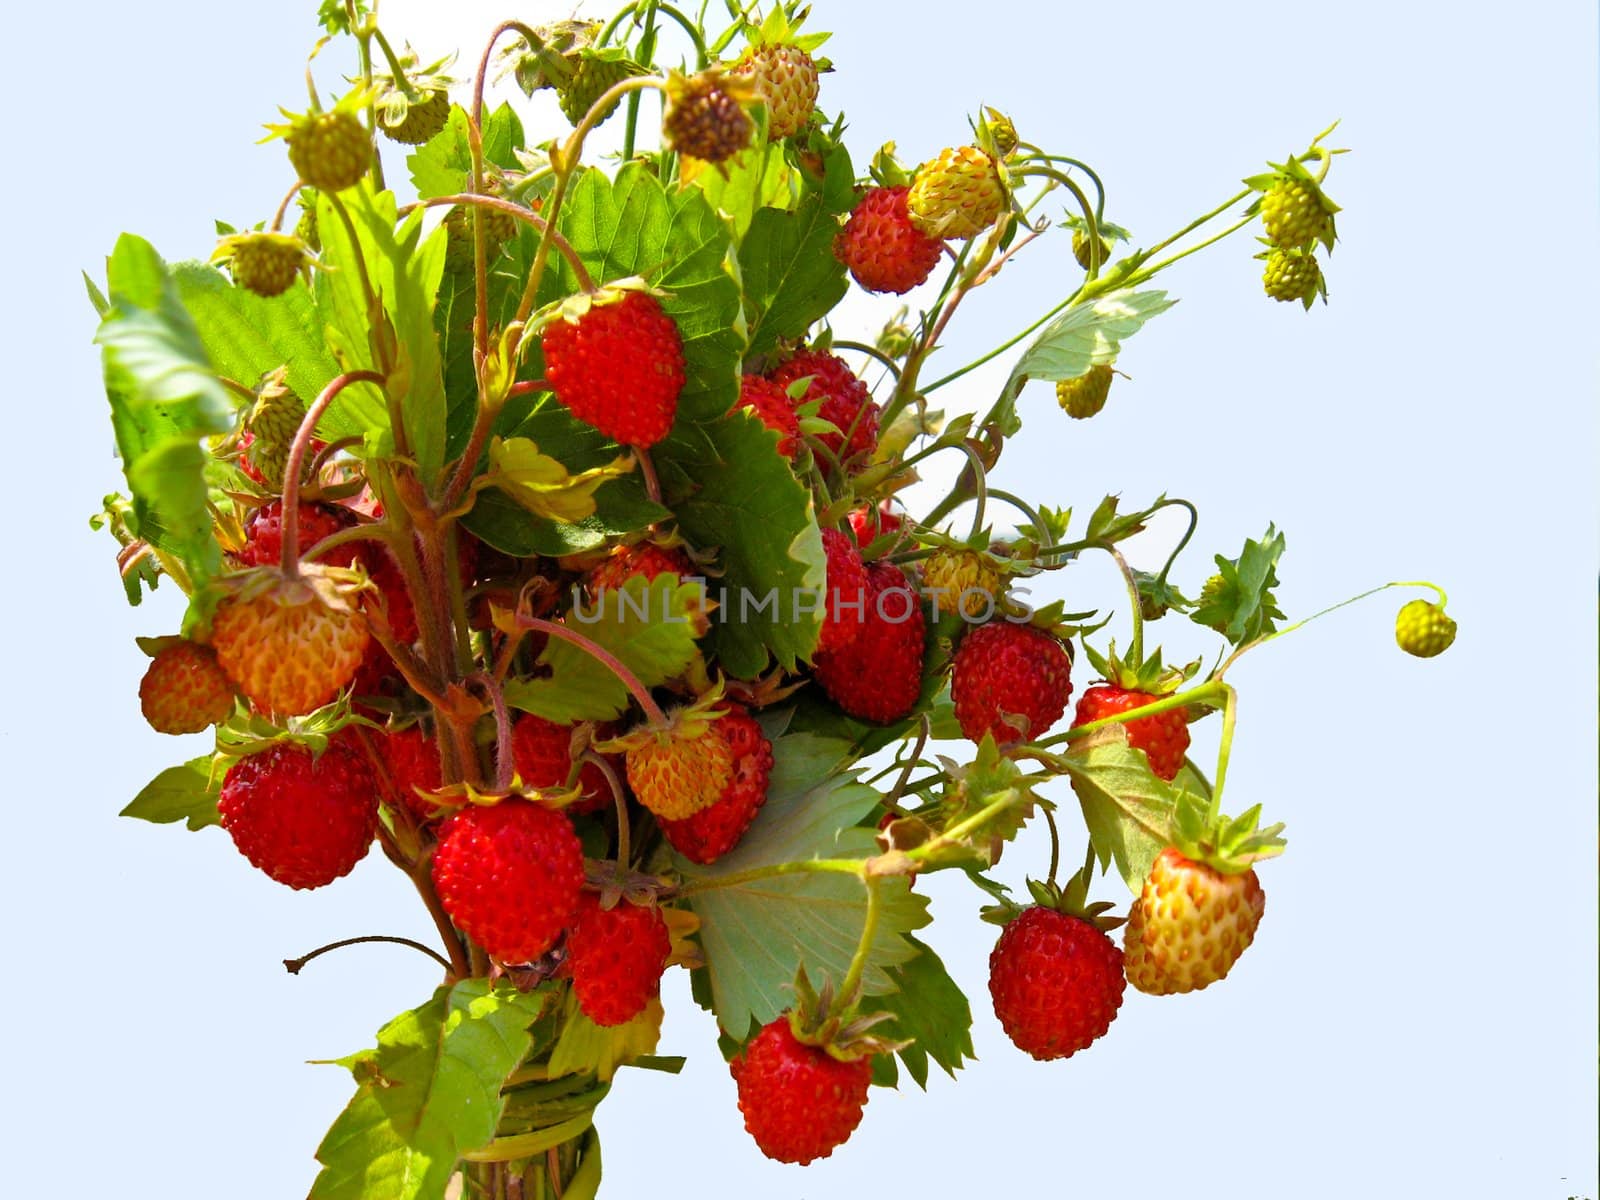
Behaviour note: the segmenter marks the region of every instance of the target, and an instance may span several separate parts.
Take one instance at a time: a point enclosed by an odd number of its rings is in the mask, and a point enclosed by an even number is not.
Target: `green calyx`
[[[1281,855],[1287,843],[1280,835],[1284,827],[1281,822],[1262,829],[1259,824],[1261,806],[1257,805],[1233,819],[1212,811],[1203,800],[1185,791],[1180,797],[1174,813],[1172,845],[1191,861],[1204,864],[1225,875],[1239,875],[1251,869],[1256,862]]]
[[[1131,655],[1125,659],[1118,654],[1113,640],[1103,656],[1085,641],[1083,650],[1091,663],[1106,682],[1123,689],[1161,696],[1172,694],[1199,671],[1201,663],[1198,659],[1181,667],[1163,665],[1160,647],[1149,657]]]
[[[1269,163],[1271,172],[1246,178],[1243,183],[1262,194],[1249,211],[1261,214],[1270,244],[1283,249],[1308,249],[1319,242],[1330,251],[1336,238],[1334,214],[1342,210],[1327,195],[1321,185],[1321,179],[1312,175],[1298,158],[1290,157],[1283,163]]]
[[[864,1015],[860,1013],[861,994],[858,986],[853,996],[835,997],[832,981],[825,981],[820,991],[812,986],[803,967],[798,969],[794,985],[796,1003],[788,1014],[791,1030],[800,1043],[822,1049],[831,1057],[843,1062],[853,1062],[880,1054],[891,1054],[910,1045],[909,1041],[890,1040],[871,1031],[880,1024],[893,1019],[893,1013],[879,1012]]]

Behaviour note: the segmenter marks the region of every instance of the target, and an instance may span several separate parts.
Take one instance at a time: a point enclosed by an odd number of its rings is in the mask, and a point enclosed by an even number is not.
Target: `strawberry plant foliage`
[[[828,1155],[859,1123],[869,1086],[956,1072],[974,1053],[971,1006],[938,955],[922,875],[957,870],[1000,933],[988,989],[1006,1035],[1036,1058],[1112,1053],[1123,983],[1166,996],[1218,983],[1256,937],[1266,898],[1255,867],[1283,849],[1280,826],[1222,812],[1237,704],[1228,672],[1240,656],[1295,629],[1278,598],[1286,541],[1274,526],[1205,579],[1180,558],[1199,528],[1191,500],[1070,497],[1006,478],[1005,449],[1027,419],[1061,441],[1129,389],[1110,382],[1144,324],[1171,307],[1166,268],[1250,228],[1264,232],[1270,299],[1326,298],[1322,263],[1335,240],[1330,129],[1170,235],[1128,232],[1107,218],[1123,199],[1044,128],[1023,130],[992,108],[908,166],[894,147],[846,149],[809,10],[790,0],[739,7],[726,27],[644,0],[611,22],[506,23],[457,61],[485,64],[470,80],[448,79],[448,47],[417,57],[359,0],[325,0],[317,17],[330,36],[356,40],[360,77],[342,82],[313,62],[305,112],[283,111],[284,191],[175,265],[129,233],[88,288],[125,490],[97,507],[130,603],[165,578],[189,600],[181,629],[150,640],[140,708],[157,731],[216,729],[216,751],[161,772],[123,811],[153,824],[220,825],[250,863],[291,888],[326,887],[368,857],[400,868],[436,927],[435,945],[375,935],[429,954],[446,973],[434,998],[385,1026],[374,1050],[345,1059],[359,1090],[319,1148],[315,1198],[594,1195],[602,1172],[595,1111],[623,1067],[663,1068],[660,971],[681,966],[721,1029],[746,1127],[763,1153],[796,1163]],[[971,362],[951,362],[951,320],[1018,255],[1050,256],[1060,298]],[[1033,584],[1103,555],[1117,566],[1128,602],[1027,605]],[[1456,633],[1436,585],[1408,582],[1396,641],[1419,657],[1442,653]],[[1007,353],[1011,372],[982,417],[942,418],[940,393]],[[1213,665],[1172,666],[1154,634],[1173,613],[1217,636]],[[855,287],[904,295],[906,307],[880,331],[851,328],[841,304]],[[1090,861],[1069,879],[1060,868],[1068,793],[1077,795]],[[556,98],[554,109],[484,101],[499,73]],[[1221,725],[1213,782],[1186,756],[1192,722]],[[1026,898],[985,874],[1002,853],[1028,865]],[[1189,518],[1170,554],[1144,540],[1168,508]],[[797,1078],[832,1089],[827,1120],[811,1120]],[[958,468],[942,495],[923,478],[934,458]],[[590,135],[605,122],[622,152],[607,158]]]

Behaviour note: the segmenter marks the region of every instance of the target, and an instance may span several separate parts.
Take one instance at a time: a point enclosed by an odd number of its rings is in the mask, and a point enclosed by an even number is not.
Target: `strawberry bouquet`
[[[215,751],[161,773],[125,815],[223,830],[249,864],[290,889],[332,886],[375,848],[409,878],[437,930],[435,943],[373,935],[436,958],[441,985],[346,1060],[356,1092],[319,1147],[314,1197],[594,1196],[601,1177],[596,1111],[620,1068],[675,1070],[682,1061],[657,1054],[663,972],[681,966],[720,1027],[746,1130],[769,1158],[808,1164],[852,1136],[872,1088],[958,1069],[971,1053],[969,1004],[918,930],[930,921],[918,874],[961,871],[999,933],[990,961],[990,1002],[1009,1040],[1035,1059],[1067,1059],[1109,1032],[1128,986],[1162,996],[1221,982],[1255,938],[1266,900],[1255,866],[1283,851],[1282,826],[1222,807],[1235,710],[1231,665],[1291,629],[1274,596],[1284,536],[1271,527],[1184,595],[1172,575],[1198,519],[1192,503],[1164,496],[1131,510],[1109,496],[1082,517],[998,487],[1001,455],[1022,427],[1090,419],[1108,402],[1123,344],[1173,303],[1152,281],[1175,262],[1244,230],[1258,234],[1267,295],[1312,307],[1336,233],[1326,132],[1169,236],[1141,245],[1106,217],[1107,191],[1088,165],[1030,142],[996,109],[914,169],[887,147],[859,162],[820,100],[821,42],[792,4],[730,9],[720,29],[655,0],[638,0],[607,23],[501,24],[462,83],[393,43],[363,0],[326,0],[326,37],[353,39],[360,76],[335,100],[308,73],[309,107],[271,128],[287,147],[286,194],[259,227],[225,231],[210,261],[165,262],[142,238],[123,236],[92,299],[126,491],[102,511],[131,603],[166,579],[189,597],[181,630],[149,639],[140,705],[158,732],[215,732]],[[1039,239],[1064,231],[1061,302],[973,364],[929,368],[959,307]],[[1114,562],[1128,593],[1121,613],[1028,606],[1028,583],[1099,554]],[[1442,590],[1424,582],[1396,620],[1401,649],[1431,657],[1455,637]],[[1016,366],[983,415],[944,416],[937,393],[1013,349]],[[829,320],[851,288],[912,296],[900,319],[857,338]],[[527,128],[513,106],[484,104],[495,71],[558,98],[562,128]],[[1170,508],[1189,528],[1159,573],[1132,569],[1122,547]],[[1215,661],[1165,664],[1150,627],[1180,617],[1218,634]],[[950,490],[919,508],[905,499],[929,459],[962,464]],[[1016,896],[990,870],[1010,842],[1043,868]],[[1082,869],[1062,868],[1060,820],[1075,805],[1088,839]],[[1190,761],[1190,725],[1220,722],[1217,762]],[[596,163],[590,135],[610,121],[623,128],[621,154]],[[1078,655],[1096,679],[1072,701]],[[1121,650],[1105,633],[1117,617],[1132,625]]]

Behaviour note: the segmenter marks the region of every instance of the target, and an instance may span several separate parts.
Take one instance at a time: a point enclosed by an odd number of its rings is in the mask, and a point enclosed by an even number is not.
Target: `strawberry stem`
[[[877,930],[881,913],[880,878],[868,875],[862,879],[867,892],[867,906],[862,932],[856,949],[837,994],[836,1006],[841,1010],[849,1007],[860,986]]]
[[[682,898],[701,893],[794,874],[819,873],[848,874],[865,878],[866,860],[850,859],[810,859],[756,867],[724,876],[691,878],[680,885],[675,894]]]
[[[361,382],[372,383],[381,387],[386,383],[385,377],[375,371],[349,371],[331,380],[307,410],[297,431],[286,462],[282,499],[282,537],[280,561],[284,574],[293,578],[298,575],[299,549],[299,531],[298,526],[301,470],[317,425],[333,401],[349,385]]]
[[[1219,812],[1230,757],[1236,717],[1236,691],[1231,686],[1222,685],[1224,697],[1222,727],[1217,766],[1212,787],[1212,793],[1207,816],[1208,826],[1214,822]]]
[[[1130,599],[1133,631],[1132,638],[1126,661],[1134,668],[1143,661],[1143,620],[1137,585],[1131,570],[1125,558],[1114,545],[1106,545],[1102,547],[1115,561],[1120,571]]]
[[[512,722],[502,689],[492,675],[485,672],[474,672],[465,682],[480,689],[489,701],[494,715],[496,727],[496,743],[495,760],[496,774],[494,786],[497,792],[506,792],[510,790],[515,772],[513,751]]]
[[[614,767],[601,755],[591,750],[586,750],[581,761],[595,765],[605,778],[612,792],[618,826],[616,862],[626,872],[631,858],[630,831],[625,794]]]
[[[305,965],[325,954],[352,945],[371,943],[384,943],[401,945],[417,950],[438,962],[448,973],[454,970],[450,961],[433,949],[415,940],[405,937],[386,935],[366,935],[339,940],[320,947],[297,958],[283,960],[284,967],[291,974],[298,975]]]
[[[457,193],[449,195],[423,199],[401,210],[400,216],[419,208],[446,206],[464,206],[477,209],[486,209],[504,213],[531,226],[542,234],[548,233],[557,249],[567,261],[582,291],[589,294],[596,290],[594,282],[577,251],[567,239],[551,227],[551,223],[530,209],[500,196],[480,193]]]
[[[1050,854],[1047,882],[1053,889],[1056,883],[1059,866],[1060,854],[1060,838],[1052,807],[1047,804],[1041,806],[1048,828],[1050,839]],[[1094,853],[1091,845],[1090,854]]]
[[[303,187],[303,181],[297,178],[282,199],[275,212],[269,227],[269,232],[276,233],[280,231],[289,203],[293,200]]]
[[[563,624],[518,613],[515,618],[517,625],[521,628],[543,632],[576,646],[592,656],[609,670],[622,682],[643,710],[652,728],[658,731],[666,730],[670,724],[665,714],[638,678],[621,661],[600,645]]]
[[[1085,193],[1068,175],[1049,166],[1033,165],[1024,168],[1017,172],[1019,177],[1036,177],[1048,179],[1068,189],[1076,199],[1084,216],[1087,233],[1090,260],[1085,279],[1087,285],[1097,279],[1102,263],[1102,244],[1095,207],[1091,205]]]

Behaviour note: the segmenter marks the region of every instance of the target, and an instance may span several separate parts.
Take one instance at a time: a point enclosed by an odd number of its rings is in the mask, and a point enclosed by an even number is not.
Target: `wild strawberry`
[[[571,751],[573,727],[552,722],[533,714],[523,713],[517,717],[512,730],[512,750],[515,769],[524,786],[537,789],[566,789],[571,775]],[[576,783],[581,790],[580,798],[568,805],[566,811],[570,814],[584,814],[602,810],[614,804],[613,792],[602,770],[596,764],[585,762],[578,773]],[[605,736],[604,731],[597,731],[597,736]]]
[[[1406,653],[1419,657],[1433,657],[1448,649],[1455,639],[1457,628],[1456,622],[1446,614],[1442,606],[1420,599],[1415,599],[1405,604],[1399,611],[1396,621],[1396,641]]]
[[[378,127],[390,140],[406,145],[420,145],[426,143],[443,130],[448,122],[451,107],[447,89],[438,88],[429,91],[419,100],[407,103],[398,119],[390,121],[390,110],[386,109]]]
[[[879,723],[897,722],[911,713],[921,693],[926,633],[925,618],[919,596],[900,568],[882,561],[867,565],[868,586],[865,616],[855,637],[841,649],[815,655],[813,676],[829,697],[849,716]]]
[[[735,74],[747,77],[766,104],[768,115],[768,139],[775,142],[794,135],[806,126],[814,109],[819,90],[819,72],[816,63],[808,52],[793,44],[780,42],[749,47],[733,69]]]
[[[1042,737],[1060,718],[1070,697],[1072,657],[1069,645],[1038,627],[999,620],[967,630],[954,657],[951,693],[957,719],[965,737],[978,743],[989,733],[1001,744]]]
[[[817,415],[836,426],[840,432],[820,435],[818,439],[831,453],[843,460],[868,453],[875,447],[878,435],[878,408],[866,386],[843,360],[829,353],[812,350],[801,350],[767,377],[785,391],[802,379],[810,379],[806,390],[796,403],[803,404],[821,400]]]
[[[951,614],[960,613],[973,620],[987,620],[994,615],[995,603],[1003,585],[1001,574],[989,559],[977,551],[944,548],[937,551],[923,563],[923,590],[932,594],[937,610]]]
[[[640,905],[621,900],[610,909],[603,908],[598,897],[586,891],[580,899],[577,917],[567,941],[567,958],[579,1007],[594,1024],[607,1027],[623,1024],[639,1015],[659,992],[661,979],[671,952],[670,933],[661,912],[655,905]]]
[[[558,106],[573,126],[580,124],[592,108],[611,87],[637,72],[626,58],[615,56],[598,56],[592,53],[576,53],[567,58],[572,71],[568,79],[557,87]],[[617,110],[617,102],[612,102],[598,119],[596,125],[603,123]]]
[[[806,1044],[797,1038],[787,1014],[764,1026],[730,1064],[746,1128],[764,1154],[778,1161],[803,1165],[829,1155],[849,1138],[862,1118],[871,1076],[871,1058],[843,1062],[819,1046]]]
[[[754,125],[748,114],[720,75],[708,72],[686,77],[673,73],[667,84],[668,101],[662,123],[662,137],[665,148],[711,163],[722,163],[747,147],[752,140]]]
[[[1319,294],[1326,301],[1326,285],[1317,258],[1310,251],[1292,251],[1274,249],[1258,257],[1265,259],[1266,265],[1263,274],[1263,285],[1267,295],[1280,302],[1301,302],[1308,311]]]
[[[1086,272],[1091,264],[1091,245],[1087,231],[1083,229],[1075,229],[1072,236],[1072,249],[1075,259]],[[1100,252],[1100,264],[1102,268],[1109,262],[1112,248],[1109,242],[1101,238],[1099,246]]]
[[[971,238],[992,226],[1004,211],[1007,201],[1005,188],[995,161],[984,151],[974,146],[945,149],[933,160],[920,167],[914,177],[907,196],[910,219],[921,232],[931,238]]]
[[[452,815],[442,824],[431,870],[435,889],[450,920],[499,962],[516,964],[535,960],[552,948],[575,918],[584,878],[583,850],[567,816],[526,799],[511,797],[489,806],[472,805]]]
[[[629,787],[642,805],[663,820],[683,820],[718,802],[733,773],[733,754],[725,738],[713,727],[700,722],[689,728],[658,732],[648,729],[636,735],[637,743],[627,749],[625,763]]]
[[[1045,907],[1031,906],[1006,924],[989,958],[989,986],[995,1013],[1008,1037],[1020,1049],[1039,1060],[1063,1058],[1084,1049],[1106,1032],[1119,1009],[1124,994],[1123,955],[1108,936],[1090,920]]]
[[[1268,187],[1260,202],[1264,228],[1268,239],[1274,246],[1288,250],[1308,248],[1318,241],[1331,242],[1333,235],[1333,213],[1316,184],[1309,180],[1282,174]]]
[[[848,535],[834,529],[822,530],[822,538],[826,561],[826,579],[823,600],[823,614],[817,649],[819,653],[837,651],[854,640],[865,621],[869,590],[867,570],[858,548]]]
[[[1184,993],[1203,988],[1224,978],[1251,942],[1264,912],[1265,896],[1253,869],[1228,876],[1205,864],[1192,861],[1174,847],[1167,847],[1156,859],[1138,900],[1131,909],[1125,933],[1125,966],[1128,981],[1139,990],[1153,995]]]
[[[1055,387],[1058,404],[1069,417],[1080,420],[1089,418],[1100,412],[1106,403],[1113,376],[1113,368],[1108,364],[1095,364],[1084,374],[1076,377],[1057,381]]]
[[[265,376],[256,387],[256,398],[245,420],[245,432],[241,435],[239,467],[250,477],[276,491],[282,491],[288,458],[306,412],[305,404],[286,384],[286,371],[280,369]],[[302,481],[309,479],[311,463],[325,445],[313,437],[309,442],[302,470]]]
[[[394,799],[403,804],[421,821],[431,820],[438,811],[438,804],[423,793],[436,793],[442,786],[441,764],[438,744],[418,723],[405,728],[388,732],[382,737],[381,753],[393,787]]]
[[[502,209],[485,205],[457,205],[450,209],[444,220],[447,236],[445,261],[447,271],[470,272],[474,270],[476,258],[474,221],[481,222],[485,233],[487,260],[491,265],[500,254],[502,248],[516,236],[521,223],[515,215]],[[503,188],[497,179],[486,180],[485,192],[496,197]],[[539,202],[535,199],[534,210],[538,210]]]
[[[595,303],[574,321],[559,319],[546,326],[542,341],[545,363],[545,375],[558,400],[578,418],[621,444],[646,448],[660,441],[671,429],[686,376],[680,331],[652,295],[632,290],[610,303]]]
[[[652,580],[662,574],[675,574],[682,580],[698,576],[698,570],[681,547],[663,545],[653,542],[643,542],[615,548],[606,559],[590,569],[585,578],[585,586],[592,596],[608,588],[621,588],[630,577]]]
[[[834,253],[860,285],[868,291],[902,294],[925,282],[939,263],[944,243],[923,234],[911,221],[906,201],[907,187],[870,188],[854,209],[844,228],[835,238]]]
[[[1154,775],[1171,782],[1182,768],[1190,741],[1186,714],[1181,707],[1166,712],[1122,722],[1128,745],[1145,753]],[[1107,683],[1090,687],[1079,700],[1073,723],[1078,726],[1145,706],[1162,698],[1159,694],[1129,689]]]
[[[328,112],[312,113],[295,118],[287,133],[289,159],[302,182],[321,191],[336,193],[357,184],[371,165],[373,149],[368,132],[354,112],[347,109],[336,109]]]
[[[245,524],[246,542],[235,557],[245,567],[276,566],[281,558],[283,536],[281,500],[273,500],[253,511]],[[344,507],[318,502],[300,503],[298,510],[299,544],[302,556],[324,539],[357,524],[354,514]],[[361,552],[356,545],[347,543],[315,559],[329,566],[350,567]]]
[[[156,731],[175,735],[195,733],[227,720],[234,708],[234,686],[210,647],[185,640],[174,640],[156,652],[139,685],[141,708],[146,720]]]
[[[259,296],[270,298],[282,294],[308,269],[311,259],[307,248],[297,236],[268,231],[248,231],[224,239],[213,256],[212,262],[226,262],[235,284]]]
[[[682,820],[659,820],[660,829],[668,842],[686,859],[706,866],[737,846],[765,802],[773,760],[772,748],[759,723],[740,707],[733,706],[716,721],[716,731],[728,745],[732,758],[732,773],[716,802]]]
[[[259,710],[280,716],[304,715],[332,700],[351,680],[361,664],[370,637],[364,619],[314,567],[306,567],[296,579],[267,573],[221,599],[213,616],[210,641],[224,670],[238,685],[240,692]]]
[[[376,789],[363,756],[337,736],[319,756],[303,746],[282,742],[238,761],[226,772],[218,803],[221,824],[248,860],[276,881],[296,889],[317,888],[345,875],[365,856],[375,835],[379,816]]]
[[[739,405],[749,410],[770,429],[779,434],[777,449],[781,455],[792,460],[798,448],[800,433],[798,418],[793,403],[782,388],[764,377],[746,374],[741,379]]]

